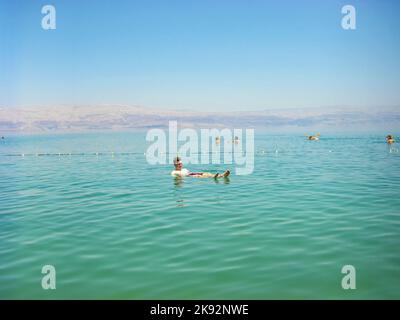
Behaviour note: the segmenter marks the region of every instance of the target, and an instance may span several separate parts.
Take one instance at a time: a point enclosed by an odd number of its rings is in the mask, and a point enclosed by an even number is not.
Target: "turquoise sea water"
[[[389,147],[384,141],[384,135],[326,135],[318,142],[307,141],[300,135],[265,135],[256,133],[255,173],[245,176],[232,175],[229,181],[191,178],[176,180],[170,176],[171,165],[150,166],[143,155],[146,147],[143,133],[84,134],[25,136],[11,136],[0,142],[0,298],[27,298],[50,299],[74,298],[167,299],[213,298],[224,299],[313,299],[400,298],[400,153],[396,145]],[[41,287],[41,268],[48,263],[56,268],[57,290],[46,290]],[[350,264],[356,268],[356,290],[343,290],[341,267]],[[226,165],[186,165],[191,170],[223,171]]]

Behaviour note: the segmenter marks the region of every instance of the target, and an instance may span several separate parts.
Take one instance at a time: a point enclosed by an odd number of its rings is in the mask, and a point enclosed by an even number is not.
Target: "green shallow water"
[[[396,145],[390,148],[382,140],[384,136],[324,136],[320,142],[308,142],[301,136],[256,134],[255,172],[247,176],[232,175],[229,181],[187,178],[182,181],[173,179],[169,174],[171,166],[148,166],[143,153],[146,147],[143,133],[98,134],[45,136],[13,136],[0,143],[0,298],[68,299],[72,298],[151,299],[268,299],[275,298],[294,299],[343,298],[347,299],[400,298],[400,213],[399,209],[400,155]],[[41,287],[41,267],[47,264],[55,265],[57,273],[57,289],[44,291]],[[348,264],[356,268],[356,290],[342,290],[341,285],[341,267]],[[224,165],[187,165],[190,170],[223,171]],[[36,156],[36,152],[56,154]],[[59,152],[73,154],[57,156]]]

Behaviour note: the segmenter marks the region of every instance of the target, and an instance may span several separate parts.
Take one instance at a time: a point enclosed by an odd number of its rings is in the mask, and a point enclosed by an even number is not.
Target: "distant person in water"
[[[206,172],[191,172],[187,169],[183,168],[183,164],[180,158],[176,157],[174,160],[174,164],[175,168],[171,173],[172,176],[178,176],[182,177],[187,176],[202,178],[219,178],[224,177],[224,178],[229,176],[230,172],[231,171],[227,170],[222,174],[216,173],[217,174]]]
[[[386,138],[386,142],[390,144],[394,143],[395,141],[392,135],[387,135]]]
[[[315,135],[307,136],[308,141],[309,140],[319,140],[320,134],[319,133]]]

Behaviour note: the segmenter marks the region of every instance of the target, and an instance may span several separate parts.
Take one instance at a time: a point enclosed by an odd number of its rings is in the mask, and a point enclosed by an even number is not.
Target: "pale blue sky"
[[[100,1],[50,0],[44,1],[0,0],[0,106],[17,106],[75,104],[133,104],[151,107],[216,111],[341,106],[371,107],[400,105],[400,1],[392,0],[306,0],[302,1],[232,0],[164,0]],[[341,7],[346,4],[353,4],[357,11],[357,30],[347,32],[341,28]],[[53,4],[57,11],[57,30],[44,31],[41,27],[41,7],[46,4]]]

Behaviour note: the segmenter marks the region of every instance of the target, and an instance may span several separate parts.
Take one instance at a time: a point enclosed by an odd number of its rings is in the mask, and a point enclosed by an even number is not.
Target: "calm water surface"
[[[347,298],[400,298],[400,165],[400,154],[396,145],[389,147],[384,141],[384,135],[325,136],[318,142],[307,141],[300,135],[256,135],[255,169],[253,174],[245,176],[232,175],[229,180],[193,179],[176,180],[169,175],[172,168],[166,165],[152,166],[147,163],[143,154],[147,147],[142,133],[111,133],[107,134],[78,134],[46,136],[11,136],[0,142],[0,298],[34,298],[45,299],[78,298],[167,299],[181,298],[286,299]],[[41,287],[41,267],[47,264],[55,265],[57,273],[57,289],[45,291]],[[348,264],[355,266],[357,273],[357,289],[344,291],[341,287],[341,267]],[[186,165],[191,170],[223,171],[226,165]]]

